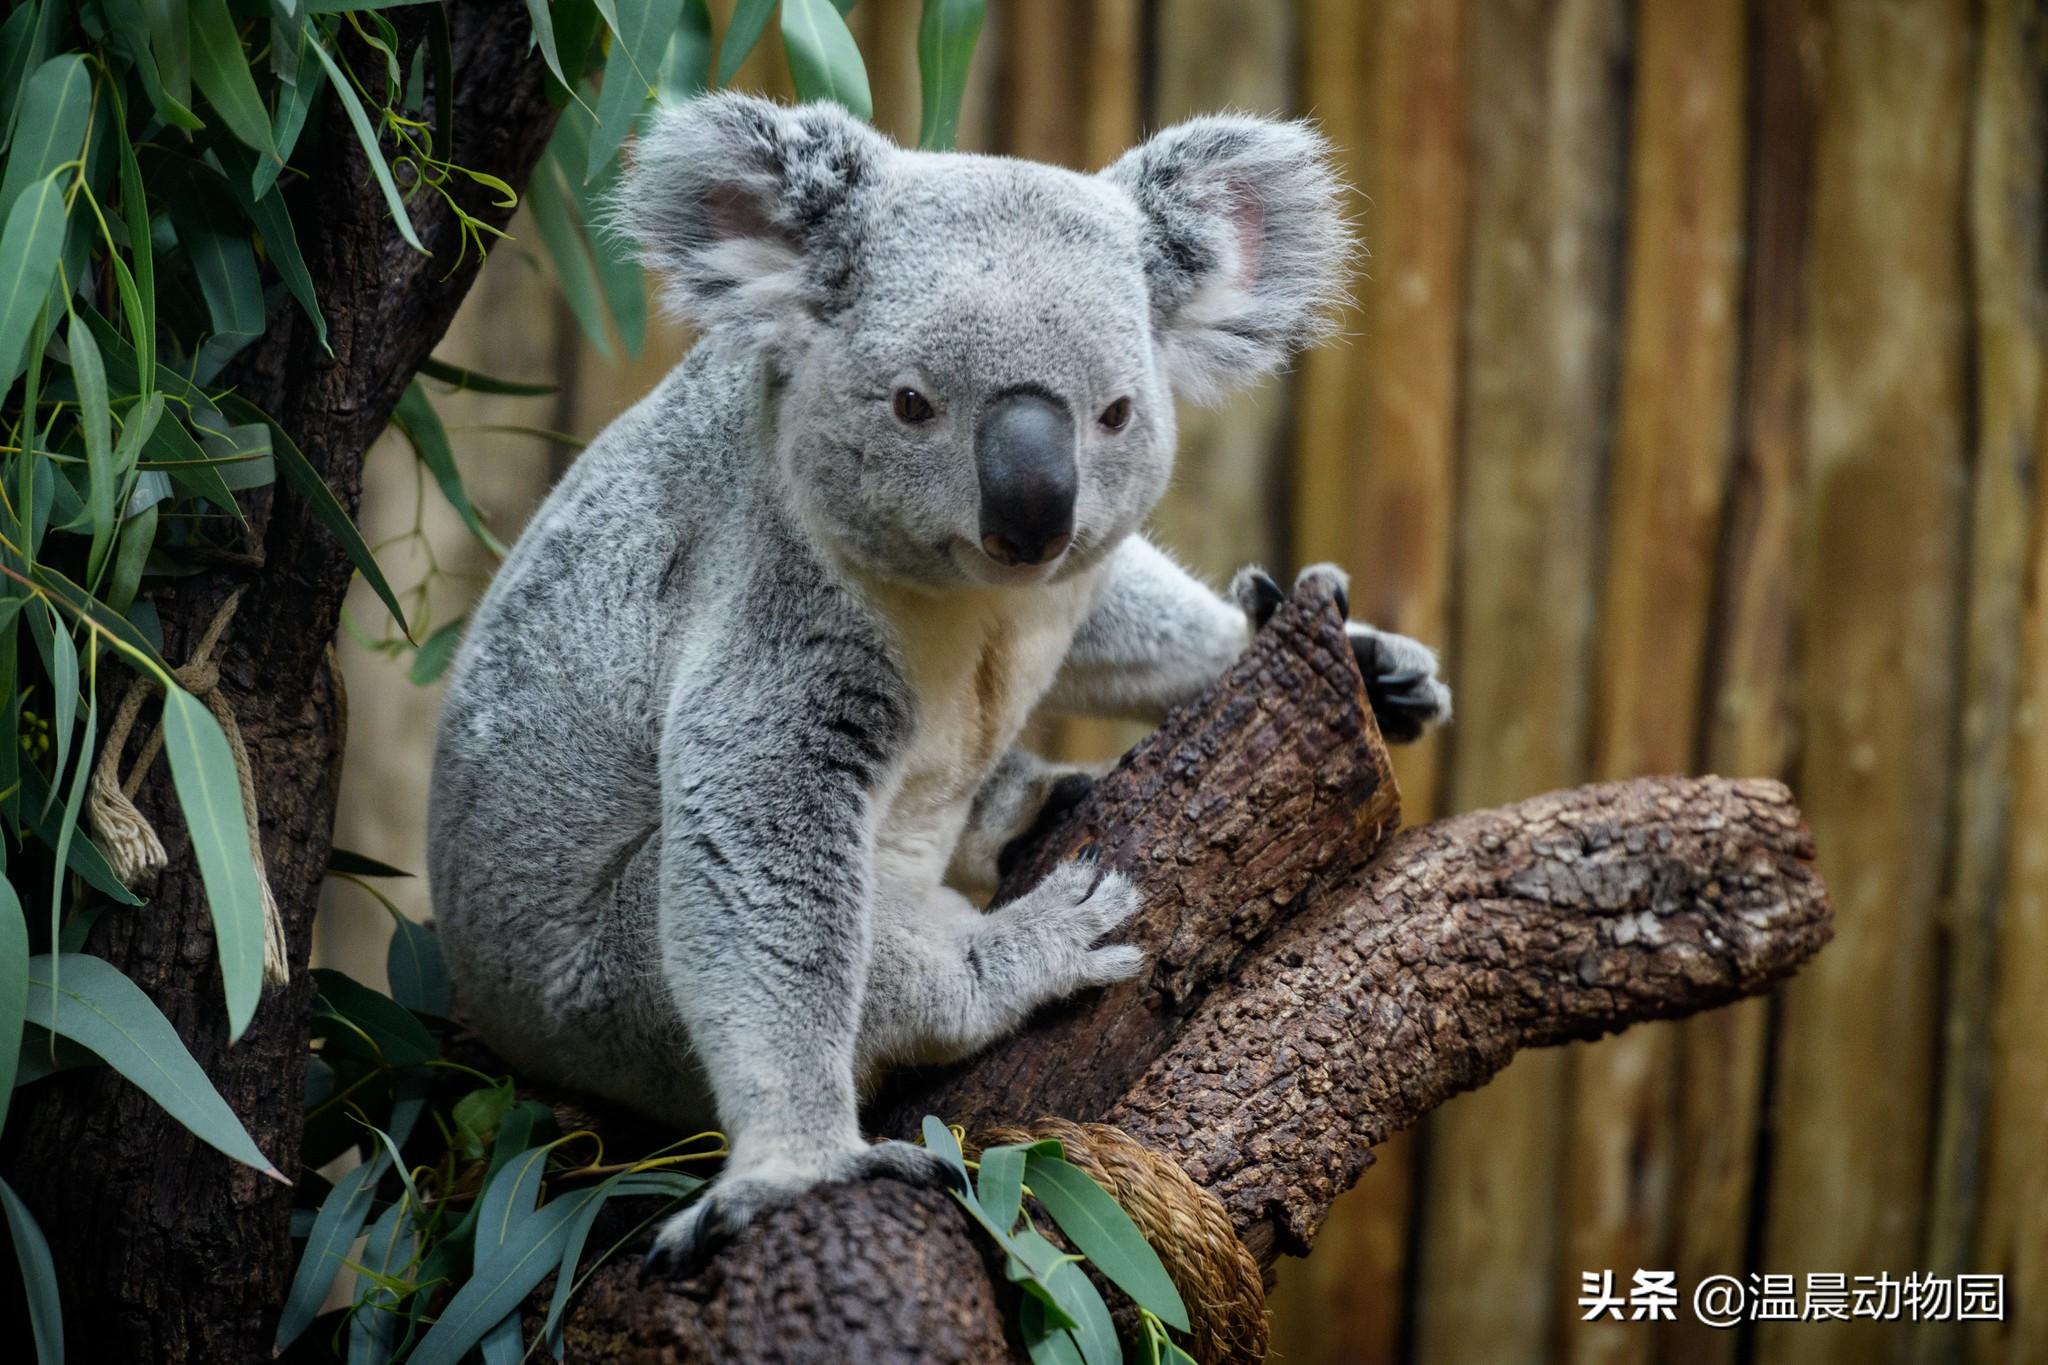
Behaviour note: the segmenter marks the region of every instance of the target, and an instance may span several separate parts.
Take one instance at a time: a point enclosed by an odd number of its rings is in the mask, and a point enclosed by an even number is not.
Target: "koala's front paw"
[[[1435,651],[1413,639],[1359,623],[1348,623],[1347,632],[1366,683],[1367,694],[1383,735],[1389,742],[1404,743],[1418,739],[1427,728],[1448,721],[1452,712],[1452,692],[1438,677]]]
[[[1434,651],[1414,639],[1347,620],[1346,631],[1365,682],[1368,698],[1385,739],[1400,744],[1418,739],[1429,727],[1448,721],[1452,710],[1451,690],[1437,677],[1438,663]],[[1266,624],[1285,596],[1276,581],[1261,569],[1251,567],[1238,571],[1231,592],[1255,631]],[[1334,597],[1340,612],[1349,618],[1348,575],[1334,564],[1314,564],[1300,571],[1295,587],[1312,578],[1326,577],[1334,580]]]
[[[1028,942],[1033,959],[1027,975],[1036,978],[1040,1000],[1056,999],[1081,989],[1134,978],[1144,966],[1144,952],[1128,943],[1093,947],[1100,939],[1129,920],[1142,906],[1141,893],[1123,873],[1100,868],[1098,850],[1092,845],[1048,873],[1031,891],[995,912],[1005,937]]]
[[[952,1168],[921,1146],[894,1140],[851,1149],[823,1160],[798,1166],[780,1163],[750,1171],[729,1169],[714,1180],[696,1201],[663,1224],[643,1263],[642,1277],[686,1278],[700,1271],[716,1253],[765,1210],[800,1197],[816,1185],[841,1180],[890,1178],[933,1189],[955,1182]]]

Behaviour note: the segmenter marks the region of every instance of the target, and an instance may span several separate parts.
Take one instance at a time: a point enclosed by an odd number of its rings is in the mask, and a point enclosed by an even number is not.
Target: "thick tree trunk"
[[[140,804],[162,835],[172,861],[140,909],[102,914],[86,946],[119,966],[158,1003],[267,1156],[292,1170],[299,1140],[312,986],[305,972],[312,918],[329,849],[346,705],[327,655],[352,570],[339,545],[283,486],[245,499],[255,562],[190,579],[160,602],[167,658],[178,664],[230,592],[249,589],[216,657],[253,765],[267,865],[291,947],[292,983],[269,991],[243,1040],[228,1048],[218,962],[204,894],[163,763],[141,790]],[[36,1214],[57,1258],[72,1362],[242,1361],[265,1358],[291,1269],[289,1191],[201,1145],[126,1082],[99,1068],[41,1082],[6,1134],[4,1169]],[[278,419],[351,512],[359,495],[361,459],[413,374],[441,336],[475,274],[476,252],[450,274],[458,243],[456,221],[433,192],[411,199],[412,218],[432,257],[413,252],[394,231],[362,154],[330,95],[324,137],[292,206],[329,330],[330,356],[289,302],[231,376],[241,392]],[[459,0],[450,6],[456,163],[522,186],[554,123],[525,19],[496,0]],[[509,215],[458,177],[467,210],[496,225]],[[356,69],[374,78],[382,63],[361,60]],[[408,11],[392,11],[400,25],[423,22]]]
[[[877,1131],[907,1136],[925,1111],[978,1131],[1048,1115],[1108,1122],[1169,1157],[1221,1203],[1239,1239],[1261,1264],[1308,1249],[1332,1201],[1361,1175],[1376,1142],[1498,1071],[1518,1049],[1596,1037],[1638,1020],[1681,1016],[1767,989],[1828,940],[1828,908],[1807,831],[1777,782],[1670,778],[1592,786],[1425,825],[1379,845],[1397,810],[1355,668],[1326,588],[1311,586],[1289,601],[1230,675],[1141,746],[1035,849],[1004,889],[1012,893],[1090,839],[1145,888],[1149,905],[1130,930],[1156,963],[1141,981],[1077,1001],[960,1069],[898,1078],[871,1116]],[[630,1257],[595,1274],[567,1332],[576,1360],[936,1362],[1017,1358],[1008,1324],[1011,1292],[980,1238],[945,1194],[880,1182],[832,1186],[762,1219],[690,1282],[642,1285]]]

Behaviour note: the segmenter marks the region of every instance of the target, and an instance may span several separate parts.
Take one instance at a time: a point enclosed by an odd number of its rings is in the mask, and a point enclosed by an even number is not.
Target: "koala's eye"
[[[1132,413],[1132,403],[1129,397],[1122,397],[1110,404],[1100,415],[1098,419],[1101,425],[1111,431],[1121,431],[1128,423]]]
[[[927,398],[914,389],[904,387],[896,390],[893,396],[893,412],[897,419],[907,424],[916,425],[931,421],[935,415],[935,410]]]

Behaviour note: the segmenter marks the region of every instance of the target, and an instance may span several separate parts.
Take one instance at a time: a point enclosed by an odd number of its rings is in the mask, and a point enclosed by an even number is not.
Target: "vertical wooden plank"
[[[1582,779],[1588,745],[1587,713],[1598,499],[1614,382],[1623,97],[1620,67],[1626,12],[1610,0],[1504,0],[1472,11],[1469,259],[1453,645],[1460,718],[1451,735],[1451,800],[1459,807],[1493,804]],[[1565,1132],[1565,1053],[1526,1053],[1484,1089],[1443,1108],[1428,1125],[1417,1343],[1423,1361],[1512,1363],[1542,1359],[1558,1313],[1576,1287],[1559,1274],[1557,1216]]]
[[[1243,563],[1277,564],[1281,545],[1281,442],[1293,387],[1284,376],[1232,397],[1223,408],[1180,407],[1178,444],[1173,482],[1152,519],[1152,531],[1190,568],[1220,585]],[[1153,37],[1155,98],[1148,120],[1156,128],[1219,109],[1284,114],[1293,103],[1294,4],[1288,0],[1246,6],[1234,0],[1155,0]]]
[[[1627,273],[1617,439],[1611,476],[1593,732],[1593,775],[1609,779],[1693,769],[1715,565],[1733,423],[1745,166],[1745,15],[1725,0],[1646,0],[1636,8]],[[1564,1271],[1611,1269],[1620,1277],[1663,1264],[1676,1134],[1672,1120],[1676,1024],[1644,1027],[1571,1054],[1574,1091],[1566,1179]],[[1563,1338],[1565,1358],[1582,1363],[1650,1361],[1654,1336],[1639,1323],[1584,1322],[1571,1315]]]
[[[1752,8],[1753,124],[1738,445],[1731,476],[1718,574],[1703,765],[1709,771],[1746,775],[1785,775],[1793,748],[1792,641],[1799,596],[1796,560],[1804,440],[1805,276],[1814,150],[1812,0],[1763,0]],[[1770,1004],[1756,999],[1685,1021],[1678,1026],[1672,1196],[1662,1268],[1676,1268],[1681,1286],[1744,1270],[1756,1161]],[[1733,1365],[1742,1339],[1683,1314],[1654,1328],[1654,1358],[1680,1365]]]
[[[1927,1262],[1936,1273],[2005,1273],[2012,1320],[1999,1328],[1925,1323],[1918,1344],[1920,1361],[1957,1360],[1972,1346],[1980,1359],[2023,1359],[2028,1332],[2037,1348],[2048,1339],[2048,1189],[2039,1173],[2048,1145],[2048,1067],[2040,1063],[2048,1022],[2038,985],[2048,939],[2048,659],[2048,496],[2042,493],[2048,318],[2042,166],[2048,147],[2048,7],[2040,0],[1988,0],[1978,47],[1968,189],[1976,418],[1966,682],[1950,912],[1952,951],[1943,1089]]]
[[[1398,0],[1372,7],[1341,0],[1312,0],[1303,6],[1300,43],[1301,109],[1320,123],[1336,150],[1370,258],[1353,286],[1359,309],[1344,338],[1305,356],[1295,397],[1292,554],[1299,562],[1337,561],[1353,570],[1352,608],[1360,617],[1441,645],[1446,643],[1457,426],[1458,329],[1464,286],[1466,4],[1461,0]],[[1367,1179],[1333,1208],[1314,1256],[1283,1267],[1273,1303],[1276,1354],[1295,1362],[1394,1360],[1405,1333],[1417,1137],[1403,1132],[1381,1147]],[[1406,820],[1426,820],[1438,813],[1443,742],[1434,738],[1394,753]],[[1457,659],[1446,661],[1456,683]]]
[[[1939,1044],[1937,919],[1950,785],[1964,476],[1962,179],[1971,24],[1965,0],[1878,4],[1841,0],[1831,6],[1814,209],[1805,543],[1814,608],[1804,625],[1805,725],[1801,795],[1837,909],[1837,940],[1786,989],[1766,1266],[1791,1271],[1912,1267],[1923,1248],[1934,1058]],[[1757,1342],[1763,1362],[1864,1362],[1903,1359],[1912,1336],[1885,1322],[1763,1325]]]

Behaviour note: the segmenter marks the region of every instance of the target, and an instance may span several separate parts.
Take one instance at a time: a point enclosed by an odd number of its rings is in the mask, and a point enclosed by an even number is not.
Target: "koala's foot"
[[[1027,893],[989,913],[971,951],[991,995],[1009,1000],[1024,1011],[1083,989],[1131,979],[1144,968],[1143,951],[1127,943],[1093,947],[1099,939],[1128,921],[1143,904],[1136,885],[1119,872],[1101,869],[1097,850],[1091,846],[1055,868]]]
[[[893,1140],[847,1150],[814,1162],[775,1162],[750,1169],[729,1167],[690,1205],[663,1224],[643,1262],[642,1277],[686,1278],[693,1275],[764,1210],[799,1198],[816,1185],[845,1180],[891,1178],[922,1187],[936,1188],[957,1183],[952,1168],[924,1148],[910,1143]]]
[[[1384,738],[1393,743],[1413,742],[1431,727],[1450,720],[1453,694],[1439,678],[1436,652],[1417,640],[1347,619],[1346,631],[1365,682],[1368,698]],[[1276,581],[1259,568],[1241,569],[1232,583],[1232,594],[1256,630],[1264,626],[1285,596]],[[1315,575],[1336,579],[1336,602],[1348,619],[1348,575],[1334,565],[1320,564],[1303,569],[1296,585]]]
[[[1027,750],[1016,747],[1004,755],[975,796],[965,828],[957,840],[946,878],[949,884],[973,894],[986,895],[1013,869],[1031,843],[1086,797],[1104,766],[1054,764]]]

